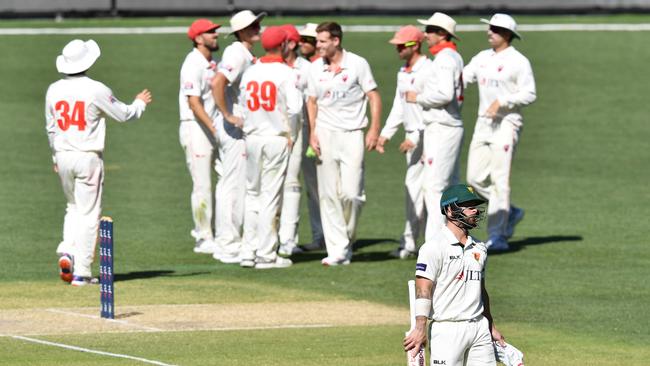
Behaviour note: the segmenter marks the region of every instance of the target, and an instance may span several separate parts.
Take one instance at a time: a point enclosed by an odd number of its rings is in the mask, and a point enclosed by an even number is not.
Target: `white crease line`
[[[90,353],[95,354],[112,357],[128,359],[150,364],[162,366],[175,366],[170,364],[138,357],[95,350],[74,346],[42,340],[21,336],[12,335],[11,338],[17,339],[29,342],[52,346],[86,353]]]
[[[174,333],[197,332],[218,332],[239,331],[262,330],[296,329],[306,329],[329,328],[335,327],[335,325],[329,324],[313,324],[309,325],[301,324],[290,324],[286,325],[268,326],[246,327],[226,327],[187,329],[159,329],[155,330],[137,329],[121,331],[123,330],[114,330],[102,331],[101,334],[148,333]],[[94,334],[98,332],[68,333],[62,332],[64,333],[24,333],[25,335],[34,336],[58,336],[68,334]],[[0,337],[13,337],[9,335],[4,335],[0,334]],[[339,325],[342,326],[350,326],[348,325]]]
[[[161,34],[184,34],[188,31],[186,26],[170,26],[166,27],[91,27],[57,28],[50,27],[40,28],[0,28],[0,35],[72,35],[85,34],[90,35],[94,34],[98,35]],[[596,23],[590,24],[569,23],[565,24],[518,24],[518,30],[529,32],[570,31],[626,31],[631,32],[650,31],[650,23],[625,24],[621,23]],[[341,27],[347,32],[393,32],[399,29],[399,25],[349,25]],[[458,32],[483,32],[487,30],[487,24],[462,24],[457,26]],[[220,27],[219,33],[230,33],[230,27]]]
[[[67,311],[60,310],[56,309],[45,309],[46,311],[65,315],[70,315],[80,317],[88,318],[92,319],[103,320],[120,324],[132,327],[136,327],[151,331],[162,331],[162,329],[131,323],[127,321],[123,320],[115,319],[105,319],[95,315],[84,314]]]

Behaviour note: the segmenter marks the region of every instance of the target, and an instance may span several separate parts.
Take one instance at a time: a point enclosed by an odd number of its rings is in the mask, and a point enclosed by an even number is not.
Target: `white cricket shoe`
[[[330,256],[323,258],[321,261],[322,265],[328,267],[328,266],[349,265],[351,261],[347,258],[337,258],[329,257]]]
[[[505,236],[507,238],[511,238],[514,233],[515,226],[523,219],[525,212],[523,209],[513,206],[511,206],[508,219]]]
[[[91,284],[98,284],[99,282],[97,278],[87,277],[78,276],[74,276],[71,282],[71,285],[76,287],[80,287],[85,286]]]
[[[303,249],[297,246],[296,245],[292,240],[288,242],[280,245],[278,252],[281,255],[286,256],[290,256],[296,254],[303,253]]]
[[[505,237],[493,237],[495,238],[491,238],[486,242],[486,246],[489,252],[501,252],[508,251],[510,248]]]
[[[196,242],[194,249],[193,248],[194,253],[207,254],[213,254],[218,250],[218,246],[217,245],[213,240],[209,239],[200,239],[200,240]]]
[[[264,269],[281,268],[285,268],[290,267],[293,263],[290,259],[278,256],[274,261],[263,261],[257,260],[255,264],[255,269]]]
[[[404,259],[414,258],[417,257],[417,252],[414,252],[404,248],[398,248],[393,251],[389,253],[390,256],[395,258]]]

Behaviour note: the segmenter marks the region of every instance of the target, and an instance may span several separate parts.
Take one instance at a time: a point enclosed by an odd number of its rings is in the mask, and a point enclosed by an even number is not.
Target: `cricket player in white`
[[[244,215],[244,205],[246,190],[246,149],[241,127],[244,121],[241,117],[243,113],[238,104],[240,90],[239,85],[242,74],[256,60],[251,51],[254,44],[259,41],[260,22],[267,13],[255,15],[249,10],[244,10],[235,14],[230,20],[231,29],[237,40],[227,47],[224,51],[212,84],[213,95],[217,106],[224,118],[217,125],[217,138],[219,154],[216,168],[219,178],[216,190],[216,237],[217,248],[213,257],[225,263],[240,263],[242,258],[246,259],[245,266],[254,266],[254,248],[242,248],[242,230]]]
[[[423,109],[420,105],[406,102],[406,93],[410,91],[423,92],[425,83],[429,80],[421,76],[426,74],[431,62],[428,58],[420,53],[420,48],[425,35],[415,26],[406,26],[399,29],[389,43],[396,45],[396,49],[400,58],[405,61],[405,65],[400,68],[397,77],[397,85],[392,108],[379,137],[377,149],[380,153],[384,153],[384,146],[396,132],[400,124],[404,124],[405,138],[399,146],[399,151],[405,154],[407,167],[405,179],[406,195],[406,222],[399,248],[390,254],[395,257],[403,259],[415,256],[417,252],[416,242],[420,233],[424,231],[425,210],[423,189],[424,185],[423,175],[424,165],[422,160],[424,123],[423,118]]]
[[[463,97],[463,86],[462,79],[463,61],[452,39],[457,37],[455,33],[456,23],[453,19],[445,14],[436,12],[429,19],[417,21],[425,26],[425,34],[430,47],[429,50],[435,58],[422,77],[427,79],[421,92],[413,91],[407,92],[406,98],[408,102],[416,103],[424,109],[424,122],[425,126],[423,159],[424,163],[424,197],[428,215],[427,220],[426,237],[433,235],[444,223],[444,217],[437,208],[443,191],[458,181],[459,171],[459,160],[464,131],[460,113]]]
[[[243,117],[247,156],[247,176],[246,209],[244,228],[244,246],[255,248],[255,268],[259,269],[288,267],[292,264],[291,260],[277,255],[278,241],[277,223],[283,186],[291,147],[297,136],[297,117],[302,111],[303,102],[301,93],[297,88],[294,70],[283,62],[289,52],[287,32],[278,26],[267,28],[262,35],[261,42],[267,54],[259,59],[256,64],[245,70],[241,80],[240,105],[244,113]]]
[[[459,184],[450,187],[442,193],[439,209],[446,217],[447,221],[427,239],[426,243],[420,248],[416,266],[416,301],[415,306],[416,328],[406,336],[403,343],[406,351],[417,350],[427,342],[427,321],[433,319],[429,326],[430,338],[429,342],[431,365],[464,366],[495,365],[496,361],[493,346],[493,339],[501,345],[505,345],[505,339],[495,327],[490,313],[489,298],[485,285],[485,269],[487,258],[487,250],[485,245],[469,236],[469,230],[476,227],[481,217],[481,210],[477,207],[485,202],[467,185]]]
[[[306,108],[296,116],[297,135],[292,146],[283,191],[279,235],[280,244],[279,253],[283,255],[291,255],[303,251],[296,245],[299,243],[298,232],[301,187],[299,178],[303,156],[306,151],[304,141],[309,141],[304,136],[303,126],[307,123]],[[300,35],[296,27],[290,24],[281,26],[288,36],[287,44],[289,49],[285,63],[291,67],[295,77],[295,84],[301,92],[306,88],[310,62],[303,58],[298,56],[297,50],[300,39]]]
[[[324,22],[317,27],[317,48],[322,57],[312,63],[307,88],[310,129],[310,145],[320,157],[321,163],[317,169],[321,214],[328,256],[321,261],[323,265],[330,266],[350,263],[357,222],[365,197],[363,178],[364,170],[364,140],[363,129],[369,124],[366,115],[367,100],[371,104],[371,121],[365,139],[365,146],[368,151],[375,149],[379,134],[381,110],[381,99],[369,65],[365,59],[342,48],[341,43],[343,35],[339,24],[332,22]]]
[[[506,240],[513,235],[514,227],[523,217],[524,211],[513,206],[510,201],[510,176],[513,156],[516,149],[523,123],[521,108],[534,102],[536,98],[536,87],[533,73],[529,60],[511,45],[514,38],[521,38],[516,29],[516,21],[506,14],[496,14],[489,21],[482,18],[482,22],[489,23],[488,38],[491,48],[476,55],[465,68],[463,72],[463,79],[466,84],[478,82],[479,100],[478,117],[469,150],[467,173],[468,182],[484,197],[489,199],[487,228],[489,237],[487,244],[490,250],[501,251],[510,249]]]
[[[211,88],[211,83],[216,71],[216,63],[212,57],[212,52],[218,50],[218,35],[215,30],[221,26],[206,19],[198,19],[192,23],[188,30],[188,38],[193,41],[194,46],[183,62],[180,73],[180,88],[179,97],[180,123],[179,132],[180,142],[185,154],[187,166],[191,176],[193,185],[191,197],[191,204],[194,227],[191,234],[196,240],[194,251],[198,253],[214,253],[215,246],[212,228],[212,190],[211,175],[214,157],[216,131],[215,126],[221,117],[215,104]]]
[[[307,195],[307,203],[312,234],[312,242],[301,247],[304,251],[319,250],[326,248],[320,214],[320,207],[317,180],[317,171],[316,166],[317,162],[316,155],[309,143],[310,129],[306,107],[305,105],[305,116],[303,126],[303,150],[305,150],[305,155],[302,162],[303,177]],[[316,39],[317,35],[316,31],[318,24],[312,23],[307,23],[304,28],[299,29],[300,39],[300,54],[311,63],[320,57],[316,52]]]
[[[56,66],[59,73],[64,74],[64,78],[51,84],[47,90],[45,105],[46,130],[53,155],[54,170],[59,175],[67,202],[63,231],[63,240],[57,247],[61,279],[75,286],[82,286],[92,282],[91,265],[93,261],[102,201],[102,190],[104,175],[104,169],[102,157],[105,143],[105,115],[123,123],[140,117],[152,99],[149,91],[145,89],[137,95],[132,104],[127,105],[115,98],[110,88],[105,85],[86,76],[85,72],[95,63],[101,52],[96,42],[92,40],[84,41],[76,39],[68,43],[56,60]]]

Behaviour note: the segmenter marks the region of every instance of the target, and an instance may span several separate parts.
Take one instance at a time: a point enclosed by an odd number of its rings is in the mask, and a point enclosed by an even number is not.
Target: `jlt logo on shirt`
[[[459,274],[456,278],[457,280],[466,282],[469,281],[480,281],[482,276],[482,274],[480,270],[471,270],[467,269],[463,271],[459,273]]]
[[[334,100],[343,99],[347,98],[349,93],[346,91],[335,91],[329,90],[325,92],[324,97],[325,98]]]

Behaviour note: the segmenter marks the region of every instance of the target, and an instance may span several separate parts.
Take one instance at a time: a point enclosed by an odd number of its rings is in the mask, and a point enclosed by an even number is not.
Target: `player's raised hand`
[[[137,95],[136,94],[136,99],[140,99],[141,100],[147,104],[151,103],[152,101],[152,97],[151,93],[148,89],[144,89],[144,90]]]
[[[388,142],[388,139],[386,137],[382,136],[380,136],[377,141],[377,144],[375,148],[379,153],[383,154],[385,151],[384,145]]]

